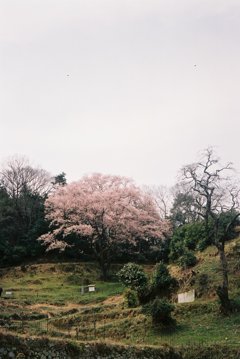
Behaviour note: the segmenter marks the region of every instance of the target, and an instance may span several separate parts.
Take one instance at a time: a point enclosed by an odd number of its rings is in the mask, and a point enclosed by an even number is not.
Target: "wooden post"
[[[144,318],[144,342],[146,338],[146,318]]]
[[[94,314],[94,337],[96,340],[96,320],[95,311]]]
[[[105,330],[105,319],[104,317],[103,325],[104,325],[103,329],[103,333],[104,341],[106,336],[105,333],[106,335]]]
[[[79,338],[79,330],[77,326],[75,330],[76,330],[76,340],[80,339]]]
[[[24,331],[24,326],[23,315],[23,311],[21,314],[21,329],[23,333]]]
[[[85,325],[85,339],[88,340],[88,332],[86,322]]]

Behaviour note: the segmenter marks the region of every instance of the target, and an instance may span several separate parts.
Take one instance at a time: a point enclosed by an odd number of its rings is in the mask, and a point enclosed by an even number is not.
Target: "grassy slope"
[[[1,286],[5,289],[13,289],[15,302],[21,303],[25,301],[30,304],[37,303],[45,303],[56,305],[65,305],[68,303],[76,303],[81,304],[104,300],[108,297],[121,293],[124,288],[118,283],[105,283],[99,280],[100,273],[97,268],[95,263],[82,264],[65,263],[61,264],[47,264],[33,265],[25,267],[19,267],[2,270]],[[86,280],[91,284],[96,284],[97,292],[90,295],[80,295],[80,287]]]
[[[171,270],[178,279],[181,284],[180,292],[194,287],[198,296],[195,303],[176,305],[175,316],[178,324],[176,330],[167,332],[152,329],[150,319],[143,316],[140,308],[128,309],[124,306],[121,295],[123,288],[119,283],[113,282],[104,283],[98,280],[100,274],[94,263],[84,264],[44,264],[29,266],[25,268],[12,268],[1,272],[1,286],[6,289],[12,288],[14,292],[14,299],[0,299],[0,319],[7,321],[11,317],[9,330],[19,330],[27,333],[38,334],[46,333],[51,336],[66,337],[70,336],[82,340],[107,339],[113,341],[120,341],[127,344],[140,343],[155,345],[166,343],[176,346],[197,343],[211,344],[216,343],[240,346],[240,313],[235,313],[229,317],[223,317],[219,315],[215,288],[221,281],[221,274],[218,257],[215,248],[211,247],[198,255],[199,260],[193,271],[189,270],[183,271],[175,266],[171,266]],[[240,239],[230,242],[227,246],[230,274],[230,296],[237,300],[240,296],[240,275],[239,255]],[[97,293],[81,295],[80,289],[83,279],[95,283],[98,289]],[[207,274],[207,280],[205,284],[201,284],[202,274]],[[147,266],[147,272],[151,271],[151,267]],[[49,317],[48,321],[43,317]]]

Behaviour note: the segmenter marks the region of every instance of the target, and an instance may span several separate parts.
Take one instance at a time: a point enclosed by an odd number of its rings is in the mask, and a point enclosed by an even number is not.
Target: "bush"
[[[138,306],[139,305],[139,301],[137,292],[134,290],[128,288],[124,293],[124,297],[128,307],[130,308],[134,308]]]
[[[173,283],[173,279],[170,274],[166,265],[162,262],[159,263],[155,265],[155,269],[153,273],[151,283],[153,292],[157,293],[161,293],[163,291],[169,290],[170,287]]]
[[[174,305],[170,303],[167,299],[163,298],[162,299],[158,298],[157,297],[154,301],[145,307],[145,313],[152,316],[152,324],[157,325],[162,324],[163,326],[167,326],[175,324],[175,320],[171,317],[171,313],[172,313],[174,309]]]
[[[145,254],[146,258],[147,258],[148,262],[154,263],[162,261],[163,262],[167,263],[169,260],[169,251],[170,251],[169,247],[170,243],[170,239],[168,238],[164,238],[157,242],[153,243],[150,245],[148,250]]]
[[[184,257],[186,251],[190,251],[201,250],[205,249],[210,243],[207,235],[206,234],[204,222],[199,222],[191,223],[183,225],[175,229],[170,243],[170,259],[174,261],[175,260],[183,256]]]
[[[127,263],[117,274],[117,275],[119,279],[125,286],[130,288],[139,292],[145,289],[148,285],[148,278],[144,271],[142,267],[136,264],[132,263]]]
[[[205,273],[202,273],[198,275],[197,282],[198,287],[197,292],[198,297],[200,297],[204,295],[206,292],[206,295],[209,291],[209,286],[210,280],[209,275]]]
[[[199,281],[198,279],[199,283],[199,286],[203,287],[207,287],[209,282],[209,278],[208,274],[204,273],[203,273],[199,275]]]
[[[188,224],[184,227],[186,227],[185,231],[185,235],[184,242],[186,247],[190,250],[194,250],[199,246],[201,242],[205,242],[207,237],[205,230],[205,223],[203,222],[197,222],[195,223]]]
[[[181,256],[183,255],[185,246],[184,245],[184,238],[185,232],[184,227],[179,227],[181,228],[177,228],[174,233],[170,242],[170,254],[169,256],[170,260],[175,260]]]
[[[75,274],[71,274],[66,277],[66,282],[70,284],[77,285],[82,285],[83,283],[83,279],[81,275]]]
[[[139,302],[141,304],[147,303],[150,299],[151,291],[149,287],[148,278],[146,274],[143,270],[142,267],[136,264],[132,263],[127,263],[117,274],[117,276],[122,283],[127,287],[131,289],[136,291],[138,296]]]
[[[180,257],[178,261],[179,265],[183,268],[188,268],[196,265],[197,261],[197,259],[193,252],[186,250],[185,250],[184,254]]]

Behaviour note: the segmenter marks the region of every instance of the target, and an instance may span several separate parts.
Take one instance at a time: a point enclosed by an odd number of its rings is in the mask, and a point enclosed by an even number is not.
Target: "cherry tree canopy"
[[[102,268],[109,266],[111,252],[115,245],[122,241],[130,241],[135,243],[140,239],[161,238],[169,231],[170,227],[169,222],[160,218],[158,211],[154,202],[150,195],[140,190],[130,179],[122,177],[98,174],[84,177],[80,181],[61,187],[48,198],[46,202],[46,217],[51,223],[52,231],[39,238],[51,249],[57,248],[64,249],[67,245],[67,236],[72,233],[76,233],[90,241],[92,249]]]

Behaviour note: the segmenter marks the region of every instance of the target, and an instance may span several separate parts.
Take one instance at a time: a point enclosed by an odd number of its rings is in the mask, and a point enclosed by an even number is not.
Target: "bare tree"
[[[160,217],[163,219],[167,219],[169,217],[171,205],[172,205],[172,194],[170,190],[167,186],[159,185],[154,185],[152,186],[144,186],[144,190],[149,194],[150,194],[154,201],[158,209]]]
[[[44,200],[47,195],[51,190],[53,188],[52,179],[48,172],[40,168],[33,167],[25,157],[15,156],[7,160],[0,171],[0,184],[5,190],[13,201],[17,215],[19,225],[27,231],[31,226],[38,209],[41,203],[38,199],[42,198]]]
[[[231,162],[221,166],[219,158],[215,154],[212,148],[208,148],[203,153],[201,159],[197,162],[183,167],[182,172],[182,177],[183,181],[189,188],[190,193],[192,193],[196,202],[197,214],[203,218],[207,235],[216,246],[219,253],[222,272],[222,284],[217,289],[217,293],[220,299],[222,311],[227,312],[231,309],[231,303],[229,299],[228,270],[228,265],[225,253],[225,242],[229,232],[236,222],[239,215],[239,190],[238,185],[234,184],[230,176],[234,171]],[[224,225],[222,219],[225,212],[230,214],[228,221]]]
[[[28,189],[31,193],[40,195],[45,196],[49,192],[52,187],[52,178],[48,172],[40,168],[34,168],[25,157],[14,156],[5,163],[0,171],[0,181],[2,185],[7,191],[12,198],[17,200],[20,196],[24,190]]]

